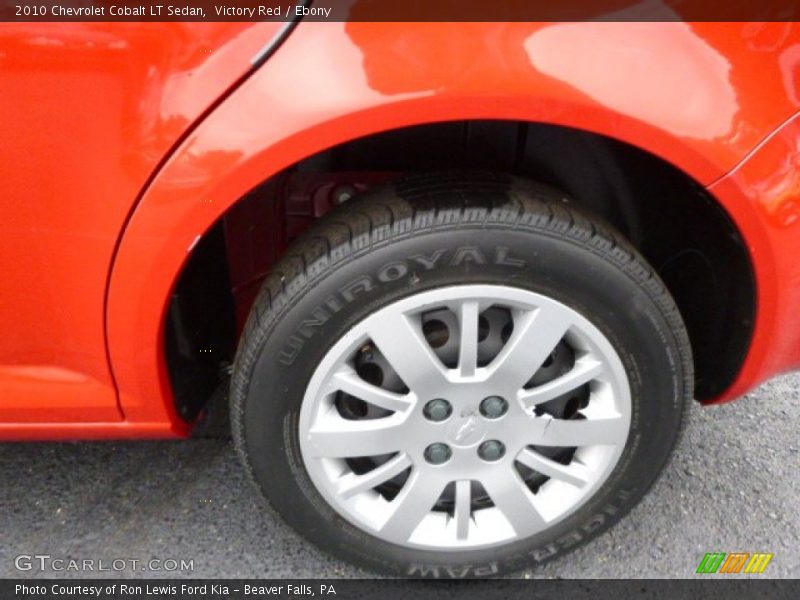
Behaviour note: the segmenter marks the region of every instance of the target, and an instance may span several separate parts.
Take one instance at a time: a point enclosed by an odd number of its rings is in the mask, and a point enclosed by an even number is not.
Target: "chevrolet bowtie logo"
[[[467,437],[475,431],[477,426],[477,419],[475,415],[471,414],[461,425],[456,433],[455,437],[455,441],[460,442],[464,441]]]

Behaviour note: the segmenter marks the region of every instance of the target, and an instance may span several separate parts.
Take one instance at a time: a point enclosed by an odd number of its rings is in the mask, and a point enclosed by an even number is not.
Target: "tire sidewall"
[[[272,318],[254,334],[235,374],[233,391],[240,394],[243,413],[243,439],[252,474],[271,503],[292,526],[326,550],[367,567],[395,575],[446,577],[492,576],[554,558],[603,531],[631,508],[651,485],[669,455],[681,425],[685,380],[679,346],[655,294],[631,272],[612,262],[602,249],[592,249],[558,235],[464,225],[393,237],[335,261],[325,257],[310,267],[272,300]],[[632,413],[629,439],[615,469],[596,494],[571,515],[540,534],[499,547],[473,551],[435,552],[406,548],[379,540],[344,520],[320,495],[305,470],[298,442],[299,414],[307,383],[327,351],[354,325],[383,306],[417,293],[448,285],[487,284],[516,287],[542,294],[566,304],[590,320],[609,340],[623,362],[631,389]]]

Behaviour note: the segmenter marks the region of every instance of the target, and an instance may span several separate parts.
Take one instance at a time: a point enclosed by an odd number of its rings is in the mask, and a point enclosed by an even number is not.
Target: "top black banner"
[[[283,0],[174,0],[174,4],[166,0],[0,0],[0,22],[146,22],[183,21],[207,22],[224,21],[292,21],[300,19],[321,22],[365,21],[374,22],[446,22],[555,21],[678,21],[699,22],[722,21],[800,21],[800,0],[477,0],[307,0],[294,2]]]

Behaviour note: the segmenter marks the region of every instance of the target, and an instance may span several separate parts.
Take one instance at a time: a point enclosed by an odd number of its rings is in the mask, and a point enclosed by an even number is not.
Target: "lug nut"
[[[452,406],[447,400],[441,399],[435,399],[430,401],[424,406],[423,411],[424,416],[429,420],[436,422],[440,422],[446,420],[452,414]]]
[[[487,418],[492,419],[496,419],[504,415],[508,409],[508,404],[504,398],[497,396],[490,396],[481,401],[479,409],[482,415]]]
[[[484,442],[479,446],[478,451],[479,456],[484,460],[492,462],[501,459],[505,453],[505,446],[499,440],[489,440]]]
[[[331,195],[333,204],[336,205],[340,205],[345,203],[357,194],[357,189],[351,185],[343,184],[335,187],[332,191]]]
[[[424,454],[425,460],[429,463],[435,465],[441,465],[448,461],[452,455],[452,450],[447,444],[441,443],[433,443],[426,448]]]

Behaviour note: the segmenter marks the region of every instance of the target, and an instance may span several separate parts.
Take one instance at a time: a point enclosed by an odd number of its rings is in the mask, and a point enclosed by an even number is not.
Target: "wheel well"
[[[195,419],[216,387],[223,383],[234,354],[237,336],[265,273],[281,256],[288,244],[325,212],[357,192],[406,173],[455,169],[475,169],[507,172],[546,183],[567,192],[580,207],[604,218],[621,231],[656,269],[674,297],[689,331],[695,363],[697,400],[714,398],[731,384],[744,359],[752,335],[756,295],[754,278],[745,242],[723,208],[706,190],[683,172],[641,149],[589,132],[545,124],[508,121],[455,121],[404,128],[361,138],[315,154],[265,181],[227,211],[196,247],[178,281],[168,309],[165,344],[167,364],[179,413],[189,420]]]

